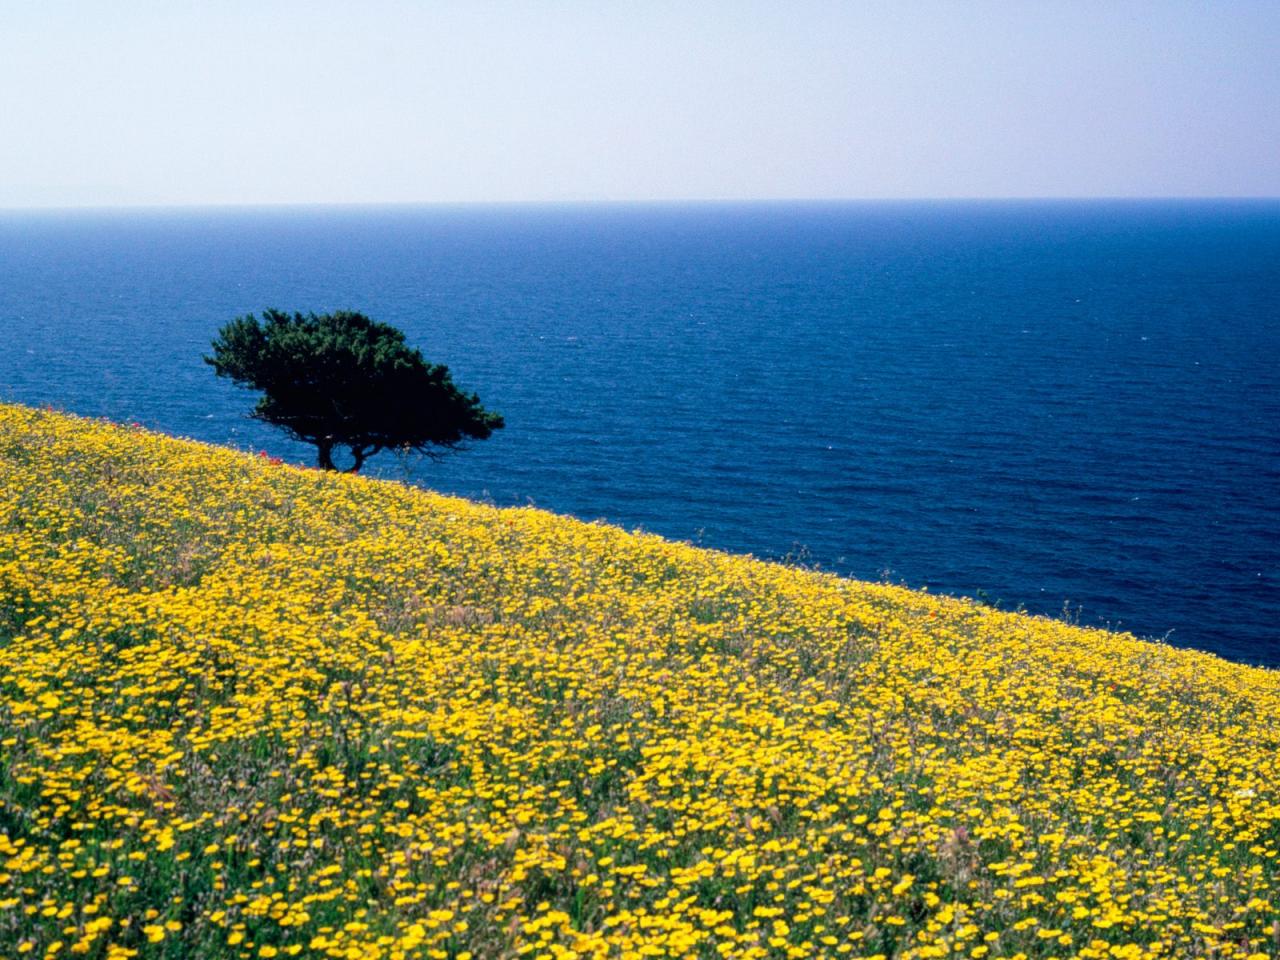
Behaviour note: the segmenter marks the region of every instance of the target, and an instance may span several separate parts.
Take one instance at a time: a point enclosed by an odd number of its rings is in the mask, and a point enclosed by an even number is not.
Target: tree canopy
[[[211,355],[203,358],[221,376],[263,393],[250,416],[284,429],[294,438],[317,446],[319,467],[334,470],[333,450],[348,447],[353,461],[350,472],[357,472],[369,457],[383,450],[413,450],[431,457],[457,448],[467,439],[485,439],[504,425],[501,415],[485,410],[474,393],[465,393],[453,382],[448,367],[428,363],[417,349],[409,346],[402,331],[357,312],[291,314],[268,308],[260,320],[252,314],[236,318],[219,329]]]

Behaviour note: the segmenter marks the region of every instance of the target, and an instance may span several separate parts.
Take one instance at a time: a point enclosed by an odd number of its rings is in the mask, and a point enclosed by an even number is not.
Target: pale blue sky
[[[0,207],[132,204],[1062,196],[1280,196],[1280,0],[1245,2],[812,2],[364,2],[0,0]]]

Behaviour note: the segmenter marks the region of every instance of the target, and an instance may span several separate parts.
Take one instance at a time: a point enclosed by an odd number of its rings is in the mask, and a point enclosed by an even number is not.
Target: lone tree
[[[317,446],[319,467],[335,471],[334,448],[348,447],[354,462],[348,472],[358,472],[368,457],[387,449],[414,450],[432,457],[458,447],[466,439],[485,439],[504,425],[501,415],[484,410],[475,394],[464,393],[453,383],[447,366],[428,364],[418,350],[407,345],[402,331],[356,312],[343,311],[320,315],[265,310],[260,321],[252,314],[234,319],[219,330],[211,356],[204,357],[219,376],[227,377],[237,384],[264,392],[250,416],[284,429],[295,438]]]

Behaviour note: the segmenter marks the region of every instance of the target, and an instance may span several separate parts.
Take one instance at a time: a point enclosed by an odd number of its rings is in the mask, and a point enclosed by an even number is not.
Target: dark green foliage
[[[264,392],[251,416],[287,430],[294,438],[317,446],[319,466],[334,470],[333,452],[336,447],[349,447],[354,462],[351,471],[358,471],[367,458],[383,450],[414,450],[431,456],[457,447],[466,439],[485,439],[504,425],[501,415],[484,410],[475,394],[464,394],[453,382],[446,366],[428,364],[417,349],[407,346],[403,332],[353,311],[319,315],[265,310],[261,322],[252,314],[235,319],[221,328],[213,344],[213,354],[204,358],[217,372],[238,384]]]

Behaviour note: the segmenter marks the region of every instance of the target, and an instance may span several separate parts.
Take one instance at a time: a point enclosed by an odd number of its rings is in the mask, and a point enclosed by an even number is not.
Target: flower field
[[[74,417],[0,404],[0,957],[340,958],[799,957],[1280,957],[1280,673],[951,599],[758,562],[528,509],[495,509],[386,482],[300,470],[248,455]]]

